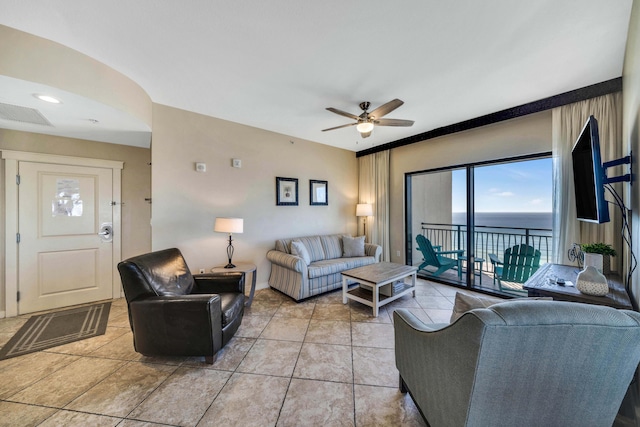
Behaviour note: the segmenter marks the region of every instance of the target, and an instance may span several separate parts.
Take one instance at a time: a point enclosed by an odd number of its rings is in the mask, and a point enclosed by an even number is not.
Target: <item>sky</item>
[[[545,158],[525,161],[484,166],[475,168],[475,212],[552,212],[552,158]],[[453,171],[452,196],[452,212],[466,212],[466,171],[462,169]]]

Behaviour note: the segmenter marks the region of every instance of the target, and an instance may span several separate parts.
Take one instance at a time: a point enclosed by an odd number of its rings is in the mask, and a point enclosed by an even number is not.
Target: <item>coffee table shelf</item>
[[[354,297],[359,298],[365,300],[369,302],[373,302],[373,292],[369,289],[364,288],[359,285],[357,285],[349,290],[348,294]],[[394,292],[394,295],[390,296],[385,295],[380,292],[379,297],[380,302],[388,303],[405,295],[413,290],[413,286],[405,283],[402,289],[398,291]],[[390,298],[393,298],[389,301],[385,301]]]

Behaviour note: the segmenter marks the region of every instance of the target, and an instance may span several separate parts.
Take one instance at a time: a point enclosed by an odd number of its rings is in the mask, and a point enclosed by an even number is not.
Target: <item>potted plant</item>
[[[582,244],[581,249],[584,254],[584,262],[585,266],[590,265],[594,265],[596,268],[601,270],[603,274],[610,274],[610,257],[616,256],[616,251],[611,245],[603,243],[590,243],[588,244]]]

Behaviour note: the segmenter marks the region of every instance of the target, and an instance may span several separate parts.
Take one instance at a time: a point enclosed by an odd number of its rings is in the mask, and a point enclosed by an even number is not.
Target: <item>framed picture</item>
[[[276,206],[298,206],[298,179],[294,178],[288,178],[276,177]]]
[[[328,205],[328,182],[319,180],[310,180],[310,205]]]

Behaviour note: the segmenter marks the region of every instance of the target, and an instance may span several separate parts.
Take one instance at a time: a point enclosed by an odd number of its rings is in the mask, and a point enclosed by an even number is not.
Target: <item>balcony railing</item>
[[[493,273],[493,267],[489,261],[488,254],[496,254],[501,260],[505,249],[521,244],[526,244],[541,251],[541,264],[551,262],[552,252],[552,229],[547,229],[489,226],[475,226],[474,237],[476,258],[482,258],[487,261],[481,264],[483,271]],[[465,250],[465,256],[468,252],[466,247],[467,237],[467,225],[455,224],[421,223],[422,233],[432,244],[441,246],[443,250]]]

